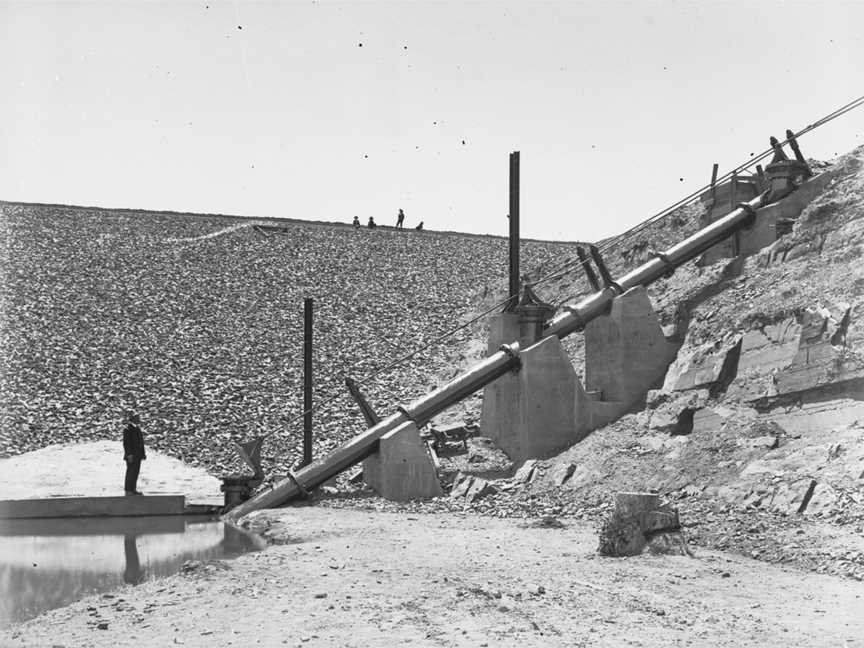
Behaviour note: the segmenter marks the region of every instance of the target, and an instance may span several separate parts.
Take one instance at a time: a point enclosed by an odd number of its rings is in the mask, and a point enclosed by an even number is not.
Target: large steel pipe
[[[255,510],[279,506],[318,486],[374,452],[381,437],[407,422],[412,421],[420,427],[442,411],[498,378],[517,366],[519,349],[518,342],[505,347],[439,388],[403,407],[397,412],[361,434],[353,438],[324,457],[301,468],[269,490],[259,494],[228,512],[225,517],[230,520],[235,520]]]
[[[754,216],[755,211],[764,205],[767,198],[768,191],[746,203],[662,253],[624,276],[615,283],[622,293],[634,287],[650,284],[686,262],[696,257],[748,224]],[[602,314],[619,294],[616,288],[608,287],[601,291],[593,294],[573,306],[564,307],[565,312],[550,320],[543,332],[543,337],[555,336],[562,338],[583,328],[586,323]]]
[[[439,388],[414,401],[402,410],[419,426],[422,426],[439,413],[497,379],[518,366],[520,349],[518,341],[507,345],[503,345],[500,350],[480,362]]]

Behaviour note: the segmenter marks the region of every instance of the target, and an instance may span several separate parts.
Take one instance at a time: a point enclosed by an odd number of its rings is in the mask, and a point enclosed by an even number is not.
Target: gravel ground
[[[0,634],[0,646],[55,646],[78,647],[258,645],[263,646],[363,646],[376,645],[467,646],[658,646],[683,645],[744,646],[864,646],[864,617],[860,614],[864,584],[768,564],[733,555],[699,549],[694,556],[647,555],[627,560],[596,557],[596,536],[582,522],[567,520],[555,528],[519,521],[449,514],[423,515],[332,510],[315,506],[256,513],[248,524],[275,543],[266,550],[228,562],[220,561],[193,565],[177,576],[88,598]]]

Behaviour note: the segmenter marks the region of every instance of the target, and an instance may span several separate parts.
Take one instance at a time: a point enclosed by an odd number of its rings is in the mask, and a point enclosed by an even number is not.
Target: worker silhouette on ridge
[[[353,218],[353,223],[352,223],[355,229],[359,229],[361,225],[359,219],[359,217],[355,215]]]
[[[370,216],[367,224],[367,228],[372,229],[376,229],[377,225],[374,220],[374,218]]]
[[[125,487],[125,495],[142,495],[137,489],[137,481],[139,474],[142,460],[146,459],[142,430],[140,426],[140,416],[134,412],[129,412],[128,421],[123,433],[124,459],[126,463]]]
[[[403,228],[403,224],[405,216],[405,215],[401,207],[398,211],[396,227],[399,228]]]
[[[418,225],[415,228],[415,230],[420,231],[424,230],[423,229],[424,224],[423,221],[420,221]]]

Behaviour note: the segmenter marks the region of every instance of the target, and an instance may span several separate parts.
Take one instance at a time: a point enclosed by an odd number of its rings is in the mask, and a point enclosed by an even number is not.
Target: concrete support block
[[[506,312],[494,315],[489,320],[489,324],[490,328],[487,349],[487,356],[497,352],[501,345],[511,343],[519,339],[521,346],[520,331],[520,318],[518,314]]]
[[[378,451],[363,461],[364,481],[386,500],[399,501],[436,497],[444,494],[437,476],[432,458],[420,437],[418,427],[412,422],[407,422],[380,439]]]
[[[648,390],[661,386],[668,367],[675,358],[681,344],[667,340],[664,335],[655,312],[644,287],[639,286],[628,291],[612,302],[610,313],[589,322],[585,330],[585,378],[587,391],[600,391],[602,401],[613,401],[632,406],[645,396]]]
[[[831,170],[811,178],[801,185],[793,192],[778,202],[772,203],[758,210],[756,218],[751,226],[743,229],[709,249],[702,257],[701,265],[710,265],[722,259],[737,256],[745,257],[753,255],[777,241],[777,223],[783,221],[796,221],[806,206],[825,190],[828,185],[837,175],[837,170]],[[722,209],[713,210],[701,223],[703,227],[723,216],[730,211],[725,203]],[[757,194],[748,191],[738,197],[736,201],[748,200]]]
[[[598,402],[586,393],[558,338],[549,337],[523,351],[520,356],[521,368],[504,376],[484,389],[481,429],[514,461],[546,457],[579,441],[591,431],[615,419],[627,410],[621,403]]]
[[[538,329],[536,322],[524,317],[520,313],[508,313],[496,314],[490,318],[490,330],[487,348],[487,356],[497,352],[501,345],[518,341],[522,349],[527,348],[536,342],[538,337],[537,333]]]
[[[731,180],[717,185],[713,189],[703,193],[701,199],[706,208],[706,212],[700,220],[700,227],[705,227],[733,211],[738,203],[749,201],[759,193],[755,180],[747,178],[738,178],[733,192]],[[735,233],[713,246],[703,254],[700,260],[700,265],[707,266],[726,258],[732,258],[739,255],[744,236],[739,232]]]
[[[502,377],[484,389],[481,429],[514,461],[546,456],[579,440],[575,428],[575,392],[578,382],[578,378],[557,338],[547,338],[521,353],[521,368]]]
[[[520,355],[521,367],[486,387],[484,391],[481,428],[513,461],[547,457],[581,440],[592,431],[617,419],[643,398],[649,389],[661,385],[667,369],[680,345],[666,340],[644,288],[633,288],[613,302],[610,314],[589,323],[586,329],[586,375],[589,381],[588,392],[583,386],[559,340],[554,337],[544,339],[524,349]],[[489,349],[509,341],[500,336],[518,326],[518,319],[502,313],[493,324]]]

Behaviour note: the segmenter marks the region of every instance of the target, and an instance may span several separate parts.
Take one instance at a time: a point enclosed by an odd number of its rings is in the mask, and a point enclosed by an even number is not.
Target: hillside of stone
[[[684,339],[663,384],[648,394],[645,405],[556,456],[521,466],[514,465],[482,439],[475,439],[463,455],[443,458],[449,477],[458,485],[446,506],[504,515],[603,516],[617,491],[658,491],[679,506],[692,542],[864,580],[864,313],[864,146],[830,163],[813,163],[817,190],[801,190],[786,199],[795,218],[789,233],[748,258],[722,260],[707,267],[692,261],[648,289],[666,331]],[[606,258],[616,275],[695,230],[701,211],[694,205],[611,249]],[[566,275],[536,290],[548,302],[585,292],[583,281]],[[565,342],[577,371],[582,372],[583,336],[573,334]],[[476,416],[477,399],[462,414]]]
[[[373,231],[341,225],[286,221],[252,221],[220,217],[0,203],[0,348],[0,457],[14,455],[56,443],[120,438],[126,408],[140,411],[149,446],[218,474],[235,465],[231,440],[245,440],[256,434],[272,434],[264,449],[266,470],[284,473],[299,460],[302,434],[303,297],[315,298],[314,351],[316,404],[335,398],[314,413],[315,451],[319,455],[366,428],[344,385],[344,375],[355,377],[378,412],[390,413],[394,406],[426,392],[469,337],[467,330],[436,344],[391,370],[388,365],[408,352],[425,345],[475,312],[475,302],[507,283],[507,241],[501,238],[382,228]],[[523,247],[523,268],[546,264],[573,250],[571,245],[525,241]],[[387,368],[369,381],[362,377]]]

